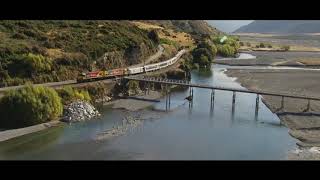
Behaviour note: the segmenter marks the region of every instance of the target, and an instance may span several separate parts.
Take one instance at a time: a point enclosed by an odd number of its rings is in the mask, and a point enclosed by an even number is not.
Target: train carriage
[[[178,52],[176,56],[166,61],[161,62],[159,63],[151,64],[139,67],[131,68],[121,68],[103,71],[95,71],[86,73],[82,73],[77,79],[77,81],[81,82],[90,81],[98,79],[103,79],[112,77],[129,75],[133,74],[137,74],[145,72],[155,71],[169,66],[177,62],[178,59],[184,54],[185,50],[182,50]]]
[[[144,71],[144,67],[137,67],[135,68],[128,68],[128,71],[129,75],[143,73]]]

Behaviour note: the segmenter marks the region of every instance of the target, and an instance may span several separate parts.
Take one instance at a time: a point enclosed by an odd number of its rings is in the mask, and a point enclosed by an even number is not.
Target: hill
[[[11,20],[2,20],[0,23],[0,82],[3,85],[15,85],[22,84],[28,80],[37,83],[75,79],[80,71],[88,71],[94,66],[100,69],[107,68],[121,67],[133,64],[140,63],[146,57],[154,53],[157,47],[157,43],[154,39],[150,38],[150,32],[139,28],[128,21],[82,21],[76,20],[68,21],[64,20],[44,21],[31,20],[33,21],[21,20],[17,21]]]
[[[319,33],[320,31],[320,20],[256,20],[249,24],[241,27],[235,31],[233,32],[236,33],[291,33],[295,34],[304,33]]]
[[[172,52],[180,46],[193,46],[195,42],[193,37],[200,37],[203,35],[210,35],[220,33],[216,29],[209,26],[205,21],[171,20],[135,21],[141,24],[123,20],[118,21],[102,20],[0,20],[0,86],[7,86],[23,84],[28,81],[35,83],[40,83],[75,79],[82,71],[89,71],[93,69],[107,69],[121,67],[125,67],[134,64],[142,63],[143,59],[155,53],[159,44],[163,44]],[[162,27],[162,31],[154,31],[152,29]]]
[[[206,21],[202,20],[145,20],[145,22],[153,23],[161,26],[165,28],[168,28],[173,29],[177,31],[180,31],[188,33],[194,36],[195,37],[203,35],[215,35],[223,33],[217,29],[216,28],[209,25]]]

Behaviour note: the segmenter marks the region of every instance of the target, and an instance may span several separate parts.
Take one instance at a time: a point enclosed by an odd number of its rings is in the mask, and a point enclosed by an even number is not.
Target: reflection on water
[[[5,144],[0,144],[0,159],[7,159],[132,159],[235,159],[285,159],[287,152],[295,146],[295,140],[288,135],[287,128],[280,125],[278,117],[269,111],[265,105],[259,100],[259,114],[255,118],[256,95],[241,93],[236,93],[234,108],[232,108],[232,92],[215,90],[214,95],[214,104],[211,105],[211,90],[194,88],[194,97],[191,109],[185,97],[189,95],[189,89],[174,91],[171,96],[171,110],[167,112],[155,111],[148,109],[137,112],[130,112],[105,108],[101,110],[103,117],[100,119],[68,125],[57,129],[56,135],[49,131],[41,132],[28,138],[23,137],[16,140],[15,145]],[[210,71],[192,72],[192,83],[213,85],[237,88],[244,88],[224,74],[224,66],[217,65]],[[123,117],[133,115],[140,112],[144,118],[140,126],[135,129],[130,130],[127,134],[102,141],[93,140],[98,134],[121,123]],[[165,110],[165,97],[160,102],[154,104],[153,109]],[[51,131],[55,132],[55,127]]]
[[[217,56],[216,59],[217,60],[234,60],[249,59],[256,59],[256,56],[253,55],[248,53],[239,53],[239,56],[235,58],[231,58],[227,57],[228,58],[222,57]]]

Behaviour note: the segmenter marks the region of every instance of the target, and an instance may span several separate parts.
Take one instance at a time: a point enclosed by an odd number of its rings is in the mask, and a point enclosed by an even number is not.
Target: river
[[[296,140],[289,136],[287,127],[280,125],[280,119],[274,114],[260,101],[260,107],[257,120],[255,116],[255,95],[251,94],[237,93],[234,114],[232,114],[232,92],[216,91],[214,109],[210,111],[210,90],[202,89],[194,89],[194,100],[192,108],[189,108],[189,103],[184,99],[188,94],[189,90],[176,90],[171,97],[171,111],[167,112],[159,111],[165,109],[165,98],[161,99],[161,102],[156,103],[150,108],[137,112],[130,112],[103,107],[99,110],[103,117],[89,121],[71,124],[65,124],[40,132],[17,138],[0,144],[0,159],[39,160],[273,160],[286,159],[288,152],[295,148]],[[210,71],[192,72],[192,83],[205,84],[237,88],[243,88],[232,78],[225,76],[224,71],[226,66],[214,65]],[[134,128],[130,128],[124,135],[98,141],[94,140],[98,134],[115,126],[121,125],[123,117],[127,115],[134,116],[138,114],[144,117],[141,124]]]

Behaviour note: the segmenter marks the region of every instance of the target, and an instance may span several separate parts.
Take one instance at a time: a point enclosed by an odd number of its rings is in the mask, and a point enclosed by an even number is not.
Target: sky
[[[240,27],[244,25],[246,25],[252,22],[254,20],[207,20],[207,22],[211,25],[224,32],[229,33],[234,31]]]

